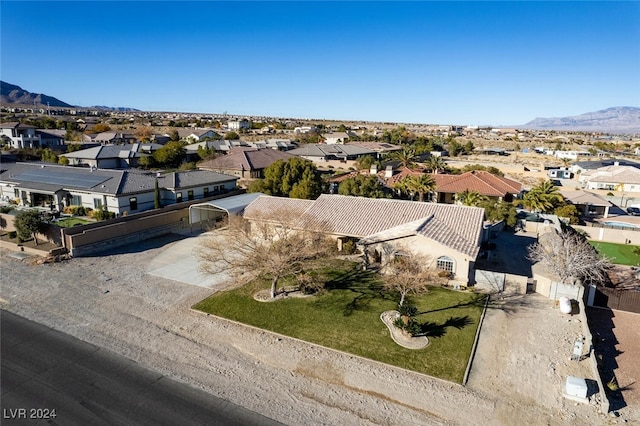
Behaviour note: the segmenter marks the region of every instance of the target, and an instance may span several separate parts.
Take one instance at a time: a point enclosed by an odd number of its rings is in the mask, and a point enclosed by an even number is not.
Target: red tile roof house
[[[408,251],[429,255],[432,264],[424,266],[439,268],[450,273],[450,284],[471,285],[475,282],[475,265],[483,236],[484,210],[476,207],[430,203],[421,203],[403,200],[379,199],[323,194],[316,200],[301,200],[268,196],[261,196],[247,206],[242,216],[249,221],[264,221],[265,213],[289,211],[293,214],[279,216],[294,217],[293,228],[310,229],[320,226],[322,231],[339,240],[354,239],[371,254],[384,260],[395,252]]]
[[[502,200],[509,202],[513,201],[519,195],[522,190],[522,184],[507,178],[497,176],[485,171],[470,171],[460,175],[432,174],[436,184],[436,195],[435,200],[439,203],[451,204],[455,203],[455,195],[466,190],[470,191],[474,191],[491,199]]]
[[[242,179],[256,179],[264,177],[264,169],[278,160],[287,160],[296,156],[281,151],[270,149],[252,149],[243,148],[239,149],[233,149],[227,154],[216,158],[212,160],[205,161],[198,164],[198,169],[213,171],[239,177]]]

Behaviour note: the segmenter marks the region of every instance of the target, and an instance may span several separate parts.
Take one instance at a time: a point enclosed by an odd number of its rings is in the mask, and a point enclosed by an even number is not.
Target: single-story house
[[[372,262],[387,260],[386,256],[402,253],[408,251],[430,256],[431,263],[424,266],[440,269],[449,274],[451,283],[469,285],[475,282],[475,264],[483,238],[484,210],[476,207],[415,202],[402,200],[380,199],[323,194],[317,200],[298,200],[268,196],[260,196],[246,207],[243,216],[250,221],[263,220],[265,212],[278,212],[286,209],[291,210],[295,228],[321,231],[341,241],[350,239],[358,242]]]
[[[135,170],[116,170],[62,166],[48,163],[3,163],[0,173],[0,198],[5,201],[13,200],[22,206],[43,207],[61,211],[68,206],[82,206],[94,209],[103,209],[118,215],[141,212],[155,208],[155,186],[157,181],[162,205],[172,204],[184,201],[204,198],[236,189],[237,177],[206,171],[191,171],[170,173],[165,175]]]
[[[122,144],[130,144],[134,143],[138,140],[135,135],[126,133],[116,132],[108,131],[110,132],[104,132],[97,134],[92,137],[92,141],[97,143],[104,144],[109,144],[113,145]]]
[[[585,189],[595,190],[599,190],[634,192],[640,192],[640,169],[630,166],[622,166],[617,163],[613,164],[615,165],[603,167],[593,170],[584,171],[579,176],[579,180],[583,185]]]
[[[572,191],[564,190],[560,190],[562,196],[566,199],[568,203],[573,204],[583,217],[601,217],[608,218],[609,210],[613,205],[612,203],[597,194],[583,190]]]
[[[349,144],[351,146],[357,146],[374,151],[376,154],[377,158],[382,158],[386,154],[398,151],[402,151],[402,147],[398,145],[382,142],[356,141],[350,141]]]
[[[202,170],[208,170],[223,173],[245,179],[264,178],[264,169],[278,160],[287,160],[296,156],[286,152],[270,149],[251,149],[243,148],[241,149],[233,149],[228,154],[220,156],[212,160],[205,161],[198,163],[198,168]]]
[[[323,138],[325,144],[344,144],[349,139],[349,135],[347,133],[343,132],[334,132],[332,133],[328,133],[322,134],[322,140]]]
[[[455,195],[465,191],[474,191],[491,199],[502,200],[509,202],[513,201],[522,192],[522,184],[516,181],[487,172],[474,170],[459,175],[437,174],[431,174],[436,184],[435,192],[436,194],[435,200],[439,203],[444,203],[448,204],[455,203]]]
[[[177,130],[179,137],[183,140],[189,140],[194,143],[202,141],[206,139],[211,140],[216,140],[221,138],[219,134],[212,129],[202,129],[184,128],[180,128]]]
[[[344,161],[351,160],[355,160],[360,157],[369,155],[374,157],[377,153],[373,150],[355,145],[347,144],[334,144],[330,145],[326,144],[304,144],[298,148],[288,151],[291,154],[319,163],[332,160],[339,160]]]

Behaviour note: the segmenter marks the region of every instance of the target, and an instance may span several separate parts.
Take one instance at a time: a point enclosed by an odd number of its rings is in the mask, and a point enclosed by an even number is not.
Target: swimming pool
[[[628,228],[638,228],[636,225],[628,223],[622,222],[610,221],[606,221],[601,223],[604,225],[611,226],[611,227]]]

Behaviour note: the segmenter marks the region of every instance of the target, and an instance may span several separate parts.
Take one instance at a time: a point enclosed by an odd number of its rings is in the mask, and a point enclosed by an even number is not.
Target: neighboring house
[[[387,199],[378,199],[324,194],[315,200],[296,200],[267,196],[261,196],[247,206],[243,216],[250,221],[258,221],[268,211],[292,210],[295,223],[291,224],[298,229],[316,229],[342,241],[355,240],[364,250],[371,262],[387,261],[390,256],[411,252],[430,256],[431,264],[424,266],[437,268],[449,273],[451,283],[470,285],[475,282],[475,265],[482,241],[484,218],[484,210],[480,208],[455,205],[446,205]]]
[[[135,144],[115,145],[102,145],[60,155],[69,159],[69,165],[74,166],[85,166],[106,169],[118,169],[138,166],[138,161],[141,157],[150,156],[154,152],[163,146],[159,144],[149,144],[133,143]]]
[[[234,149],[227,154],[208,161],[202,162],[198,164],[198,168],[202,170],[208,170],[235,176],[243,179],[264,178],[264,169],[278,160],[287,160],[296,156],[281,151],[270,149],[246,149]]]
[[[586,171],[599,169],[603,167],[616,165],[625,166],[635,167],[640,169],[640,163],[626,160],[609,159],[609,160],[588,161],[584,161],[575,163],[570,166],[570,170],[576,174],[580,174]]]
[[[455,203],[455,195],[465,191],[474,191],[491,199],[497,200],[503,200],[509,202],[513,201],[522,192],[522,184],[507,178],[497,176],[485,171],[470,171],[460,175],[434,174],[431,175],[435,181],[436,185],[435,191],[436,195],[435,200],[439,203],[444,203],[448,204]]]
[[[621,166],[617,162],[610,166],[603,167],[593,170],[589,170],[582,172],[579,176],[579,180],[585,189],[598,190],[636,192],[640,192],[640,169],[630,166]]]
[[[220,139],[220,135],[212,129],[199,129],[181,128],[177,130],[180,139],[189,141],[193,143],[199,142],[207,139],[212,140],[216,140]]]
[[[17,200],[20,205],[47,207],[61,211],[68,206],[82,206],[94,209],[104,209],[119,215],[139,212],[154,209],[155,185],[157,179],[160,192],[161,203],[165,205],[193,199],[204,198],[236,189],[237,177],[206,171],[196,171],[178,172],[162,175],[134,170],[113,170],[71,167],[40,163],[3,163],[0,173],[0,197],[4,200]]]
[[[210,140],[196,143],[185,146],[186,154],[186,162],[197,162],[201,160],[200,156],[198,154],[198,148],[214,150],[217,153],[227,153],[233,149],[244,148],[250,149],[251,147],[247,142],[240,140]]]
[[[295,127],[294,129],[294,133],[298,134],[315,133],[316,133],[318,129],[314,126],[301,126],[299,127]]]
[[[228,121],[227,125],[228,129],[234,131],[247,130],[251,128],[251,124],[249,120],[245,119],[241,119],[241,120]]]
[[[567,169],[561,168],[557,169],[551,169],[547,170],[547,173],[550,178],[559,179],[571,179],[573,176],[573,172]]]
[[[597,194],[583,190],[572,191],[560,190],[561,194],[569,204],[574,204],[582,217],[601,217],[608,218],[609,210],[613,205],[612,203]]]
[[[16,149],[29,148],[35,148],[40,147],[40,137],[36,132],[36,127],[16,122],[8,122],[0,124],[0,137],[4,143]]]
[[[137,138],[132,134],[122,133],[121,132],[109,132],[103,132],[96,135],[92,137],[92,141],[98,143],[105,145],[131,144],[136,142]]]
[[[246,142],[249,146],[261,149],[272,149],[282,151],[288,151],[293,149],[298,146],[292,141],[288,139],[264,139],[266,140],[251,142]]]
[[[342,145],[338,144],[326,145],[328,144],[306,144],[287,152],[318,163],[333,160],[339,160],[344,161],[351,160],[355,160],[360,157],[369,155],[370,156],[375,156],[376,152],[370,149],[360,147],[355,145],[347,144]]]
[[[351,146],[356,146],[374,151],[376,154],[376,158],[380,159],[386,154],[393,152],[400,151],[403,149],[401,146],[388,143],[380,142],[370,142],[350,141],[349,144]]]
[[[40,147],[47,147],[51,149],[60,151],[65,149],[65,139],[67,131],[66,130],[48,129],[37,129],[36,132],[40,139]]]
[[[330,133],[322,134],[322,138],[323,138],[325,144],[343,144],[349,139],[349,135],[347,133],[343,132],[333,132],[335,133]]]

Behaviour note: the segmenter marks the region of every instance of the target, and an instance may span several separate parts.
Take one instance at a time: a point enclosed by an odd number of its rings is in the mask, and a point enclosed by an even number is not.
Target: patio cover
[[[189,216],[190,224],[193,224],[214,219],[231,214],[240,214],[252,201],[265,194],[258,192],[244,194],[213,200],[201,203],[194,204],[189,207]]]

